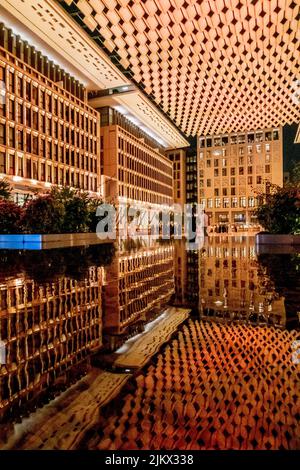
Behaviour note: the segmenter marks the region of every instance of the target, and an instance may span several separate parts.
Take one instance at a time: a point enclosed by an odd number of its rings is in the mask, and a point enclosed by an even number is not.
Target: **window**
[[[231,178],[231,186],[235,186],[235,178]]]
[[[32,140],[32,153],[36,155],[38,155],[38,137],[37,135],[33,135]]]
[[[216,188],[214,190],[214,196],[219,196],[219,190],[220,189]]]
[[[259,143],[257,146],[256,144],[256,149],[257,153],[261,153],[261,146]]]
[[[24,177],[23,176],[23,157],[18,157],[18,176]]]
[[[35,161],[33,161],[32,164],[32,173],[33,179],[37,180],[38,178],[38,163]]]
[[[0,144],[1,144],[5,145],[6,143],[6,129],[5,124],[1,123],[0,124]]]
[[[27,178],[31,178],[32,177],[31,168],[31,161],[30,159],[26,159],[26,176]]]
[[[38,88],[35,86],[33,86],[32,89],[32,100],[35,105],[38,105]]]
[[[207,160],[206,164],[207,168],[210,168],[211,166],[211,160]]]
[[[235,176],[235,168],[231,168],[231,172],[230,170],[231,176]]]
[[[30,133],[26,133],[26,151],[29,153],[31,153],[31,135]]]
[[[238,206],[238,199],[237,197],[233,197],[231,201],[231,207],[233,208],[237,208]]]
[[[222,176],[227,176],[227,169],[226,168],[222,168]]]
[[[207,208],[213,208],[213,200],[214,199],[211,198],[207,199]]]
[[[248,177],[247,181],[250,186],[251,184],[252,186],[253,180],[252,176],[248,176]]]
[[[5,152],[0,152],[0,173],[6,173],[6,163]]]
[[[232,196],[236,194],[236,190],[235,187],[232,187],[231,190],[231,194]]]
[[[257,179],[256,183],[257,181],[257,184],[262,184],[262,177],[261,176],[257,176],[256,181]]]
[[[18,97],[23,97],[23,81],[21,77],[17,77],[17,94],[20,96]]]
[[[207,187],[211,187],[211,179],[207,179]]]
[[[9,119],[14,121],[15,119],[15,104],[14,100],[10,99],[9,102]]]
[[[271,172],[270,167],[270,165],[265,165],[265,171],[266,173],[270,173]]]
[[[45,163],[41,163],[40,167],[41,173],[41,181],[45,181]]]
[[[13,155],[9,155],[8,157],[9,175],[15,175],[15,156]]]
[[[26,123],[27,127],[31,127],[31,109],[28,107],[26,107]]]
[[[14,93],[15,91],[14,72],[13,74],[13,72],[9,72],[9,89],[10,93]]]
[[[274,130],[273,133],[273,140],[279,140],[279,131],[278,130]]]
[[[239,165],[244,165],[244,158],[243,157],[239,157]]]
[[[31,101],[31,84],[30,82],[26,82],[25,91],[26,96],[26,100]]]
[[[214,159],[214,167],[218,167],[219,165],[219,159]]]
[[[227,188],[223,188],[222,191],[223,196],[227,196],[228,191]]]
[[[9,129],[9,146],[11,147],[15,147],[15,128],[10,126]]]
[[[242,196],[244,197],[240,197],[240,207],[245,208],[246,206],[246,197]]]
[[[248,198],[248,206],[250,207],[254,207],[255,205],[255,198],[251,196],[251,197]]]
[[[38,130],[38,115],[37,111],[33,110],[32,117],[33,128],[34,130]]]
[[[215,206],[216,208],[220,208],[221,206],[221,199],[219,198],[215,198]]]
[[[214,177],[218,177],[219,175],[219,170],[218,169],[214,169]]]
[[[229,208],[229,198],[227,197],[225,198],[223,198],[223,208]]]

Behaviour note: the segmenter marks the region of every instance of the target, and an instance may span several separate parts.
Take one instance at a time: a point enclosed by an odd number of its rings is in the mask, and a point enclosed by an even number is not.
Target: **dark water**
[[[119,246],[108,245],[97,247],[47,250],[39,252],[24,252],[0,251],[0,333],[2,360],[0,366],[0,431],[4,431],[9,423],[19,422],[24,417],[56,396],[89,371],[92,354],[101,351],[111,354],[129,337],[141,331],[148,322],[160,314],[167,305],[190,306],[194,315],[216,322],[271,326],[282,329],[299,328],[300,296],[300,254],[256,254],[254,239],[249,237],[215,237],[209,239],[200,250],[187,252],[185,242],[152,244],[148,241],[128,241]]]

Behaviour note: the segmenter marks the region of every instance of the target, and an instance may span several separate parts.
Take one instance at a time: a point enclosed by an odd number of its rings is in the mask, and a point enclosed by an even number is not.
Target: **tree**
[[[0,198],[7,200],[9,200],[11,196],[11,189],[10,185],[7,180],[3,179],[0,182]]]
[[[3,199],[0,199],[0,234],[16,234],[21,232],[21,220],[23,211],[21,207],[16,204],[12,201],[7,200]]]
[[[51,194],[47,193],[48,194],[39,195],[34,199],[31,200],[26,203],[22,221],[25,232],[30,233],[50,234],[61,233],[61,229],[63,224],[65,210],[63,204],[56,200]]]
[[[291,183],[295,183],[296,184],[300,183],[300,162],[293,161],[293,166],[290,173],[290,179]]]
[[[266,194],[260,194],[259,197],[262,202],[260,206],[254,211],[259,223],[269,232],[273,234],[295,234],[300,233],[300,184],[291,183],[282,188],[282,187],[275,185],[270,185],[270,191]]]

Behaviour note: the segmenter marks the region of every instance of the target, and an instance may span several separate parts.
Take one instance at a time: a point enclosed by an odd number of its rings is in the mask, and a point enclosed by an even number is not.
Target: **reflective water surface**
[[[105,368],[108,360],[125,341],[143,331],[148,323],[161,315],[167,305],[191,308],[191,319],[188,324],[180,328],[177,343],[172,340],[157,359],[158,363],[145,369],[141,375],[148,397],[141,399],[141,407],[150,406],[149,413],[162,426],[165,418],[158,419],[162,411],[149,396],[164,388],[170,403],[176,403],[176,393],[168,395],[168,369],[180,381],[194,383],[191,362],[183,359],[184,354],[199,354],[200,375],[206,370],[216,376],[209,390],[197,380],[194,385],[198,392],[194,395],[182,385],[180,401],[195,404],[195,396],[203,406],[203,398],[213,401],[209,405],[214,414],[211,419],[220,418],[224,411],[214,399],[215,387],[227,366],[225,359],[235,361],[234,354],[242,361],[241,357],[248,348],[248,359],[243,359],[250,371],[255,369],[248,362],[256,343],[273,355],[278,368],[292,364],[292,341],[299,338],[300,295],[300,254],[257,254],[253,237],[215,237],[209,238],[198,251],[187,251],[185,241],[168,242],[130,241],[121,244],[82,248],[46,250],[39,252],[0,252],[0,336],[1,344],[0,387],[0,447],[13,432],[15,424],[42,407],[96,367]],[[123,430],[130,429],[133,437],[118,441],[117,436],[108,443],[106,433],[98,430],[88,444],[84,439],[83,448],[158,448],[162,446],[168,448],[207,448],[259,448],[267,441],[266,448],[299,448],[299,427],[290,431],[291,437],[280,442],[280,426],[264,431],[261,439],[241,429],[243,438],[226,441],[226,433],[231,433],[229,415],[213,426],[209,420],[210,412],[196,418],[197,406],[192,410],[176,411],[176,416],[185,415],[185,421],[172,421],[173,434],[180,429],[185,430],[181,440],[166,438],[160,443],[151,418],[147,418],[148,442],[139,440],[141,414],[134,422],[134,432],[128,416],[116,407],[107,414],[112,418],[117,412],[113,431],[110,424],[107,435],[117,432],[121,417],[127,424]],[[299,411],[299,397],[294,390],[293,380],[298,377],[298,365],[293,365],[289,377],[293,384],[281,384],[294,396],[293,409],[284,409],[283,424],[290,418],[293,427],[295,417]],[[256,395],[254,373],[250,373],[249,383],[254,380],[244,404]],[[221,345],[221,350],[209,361],[201,356],[204,348],[213,352]],[[187,416],[191,419],[198,430],[196,435],[189,434],[190,425],[186,430]],[[169,364],[169,353],[181,356],[180,368],[175,368],[175,358]],[[283,357],[271,347],[274,341],[282,342]],[[129,398],[137,397],[141,385],[137,380]],[[258,401],[263,406],[268,400],[262,391]],[[246,373],[245,367],[241,368],[242,378],[237,382],[242,384]],[[239,424],[256,428],[255,418],[252,423]],[[152,384],[153,370],[155,366],[156,386]],[[172,406],[167,413],[169,421],[174,410]],[[228,369],[227,373],[235,377],[235,369]],[[278,380],[271,375],[266,383]],[[222,428],[222,433],[216,438],[214,433]],[[197,435],[208,428],[210,434]],[[166,372],[161,374],[161,366],[166,367]],[[236,409],[243,405],[242,397]],[[233,349],[225,350],[233,342]],[[189,350],[190,340],[194,347]],[[226,395],[224,383],[223,400]]]

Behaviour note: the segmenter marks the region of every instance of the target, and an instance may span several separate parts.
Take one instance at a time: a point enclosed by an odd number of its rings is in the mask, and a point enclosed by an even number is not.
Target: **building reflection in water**
[[[180,267],[175,274],[177,303],[191,306],[205,318],[228,321],[236,320],[259,324],[267,324],[282,327],[286,325],[285,300],[270,276],[270,267],[260,263],[256,254],[254,237],[230,237],[226,236],[220,237],[208,237],[200,250],[185,251],[185,246],[183,242],[175,245],[175,265]]]
[[[151,245],[146,244],[130,251],[126,245],[120,247],[112,263],[106,268],[106,280],[104,300],[104,331],[108,349],[113,350],[120,346],[126,338],[140,332],[146,323],[157,316],[169,302],[175,291],[174,282],[174,246],[168,243],[164,244]]]
[[[199,253],[200,277],[200,311],[202,315],[222,319],[237,320],[261,324],[269,324],[277,326],[285,326],[285,316],[284,299],[275,290],[274,285],[268,277],[264,269],[258,262],[255,251],[254,238],[248,237],[239,238],[229,237],[222,243],[214,236]]]
[[[5,348],[7,363],[0,365],[0,422],[4,423],[15,420],[47,402],[83,375],[90,369],[90,354],[103,348],[104,337],[110,351],[135,332],[142,329],[143,324],[161,312],[174,293],[174,270],[173,259],[174,247],[169,245],[148,246],[134,245],[121,247],[114,254],[111,248],[98,247],[83,249],[53,250],[41,253],[14,253],[2,254],[0,273],[0,339]]]

